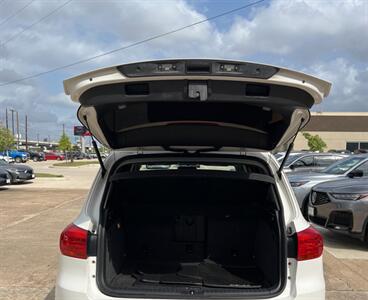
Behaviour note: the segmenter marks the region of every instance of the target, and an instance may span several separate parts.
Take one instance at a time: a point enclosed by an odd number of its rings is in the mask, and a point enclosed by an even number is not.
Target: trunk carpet
[[[192,286],[199,286],[225,288],[258,288],[262,287],[261,283],[263,278],[262,274],[254,267],[231,267],[223,266],[213,261],[207,259],[201,262],[197,263],[139,263],[125,267],[121,274],[116,276],[112,282],[113,286],[124,287],[145,284],[189,285]],[[246,278],[252,278],[251,281]]]

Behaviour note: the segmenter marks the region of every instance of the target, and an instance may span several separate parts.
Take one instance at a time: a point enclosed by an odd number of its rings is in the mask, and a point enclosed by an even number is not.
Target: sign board
[[[91,133],[83,126],[74,126],[74,135],[77,136],[91,136]]]

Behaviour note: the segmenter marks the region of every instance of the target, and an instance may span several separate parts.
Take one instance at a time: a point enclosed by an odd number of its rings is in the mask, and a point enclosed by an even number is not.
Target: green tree
[[[72,147],[71,141],[70,140],[68,136],[64,133],[63,133],[60,138],[59,141],[59,150],[63,151],[67,162],[67,157],[66,153],[67,151],[71,151]],[[71,160],[73,160],[72,154],[71,156]]]
[[[311,135],[310,133],[304,132],[303,135],[307,140],[309,149],[312,151],[318,151],[323,152],[324,148],[328,147],[327,146],[326,144],[319,135]]]
[[[1,126],[0,127],[0,151],[3,151],[8,150],[13,146],[14,142],[14,138],[10,131],[7,129]]]

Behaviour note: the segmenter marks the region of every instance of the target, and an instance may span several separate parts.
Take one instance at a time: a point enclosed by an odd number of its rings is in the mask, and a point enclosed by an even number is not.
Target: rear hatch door
[[[111,67],[84,74],[64,81],[65,93],[80,104],[78,115],[79,119],[102,144],[113,149],[120,149],[134,147],[237,147],[267,151],[281,151],[286,148],[294,136],[309,120],[309,109],[316,103],[320,103],[330,90],[330,83],[305,74],[272,66],[236,61],[212,60],[201,60],[173,60],[142,62]]]

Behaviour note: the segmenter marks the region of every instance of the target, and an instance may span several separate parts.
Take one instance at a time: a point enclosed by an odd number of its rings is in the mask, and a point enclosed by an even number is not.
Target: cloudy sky
[[[55,141],[60,135],[64,123],[68,133],[72,135],[72,126],[79,124],[75,117],[77,106],[63,93],[62,80],[92,69],[139,60],[175,57],[211,57],[247,60],[284,66],[319,76],[334,83],[331,96],[314,110],[321,111],[368,111],[368,0],[343,1],[339,0],[294,0],[264,1],[256,5],[162,38],[88,62],[31,79],[7,85],[2,84],[65,65],[172,30],[247,4],[257,0],[148,0],[144,1],[122,0],[54,0],[0,0],[0,122],[5,122],[5,107],[18,109],[22,133],[24,125],[24,117],[27,113],[30,123],[30,137],[35,138],[39,133],[40,139],[49,136]]]

